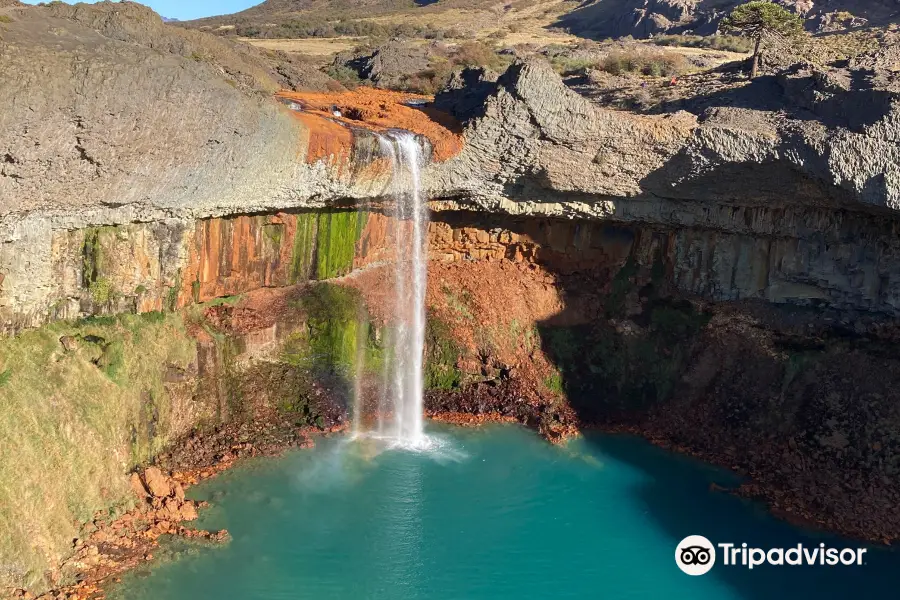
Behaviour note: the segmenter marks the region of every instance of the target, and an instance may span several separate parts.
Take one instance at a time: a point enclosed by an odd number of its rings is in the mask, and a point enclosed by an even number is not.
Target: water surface
[[[472,430],[430,428],[441,444],[431,452],[382,451],[372,442],[335,438],[319,440],[316,450],[293,452],[280,459],[253,461],[192,489],[190,496],[214,503],[198,524],[204,528],[228,528],[234,540],[222,547],[190,547],[178,557],[130,574],[109,597],[117,600],[290,599],[414,600],[591,599],[733,599],[895,597],[900,586],[900,554],[871,548],[861,567],[760,567],[752,571],[718,565],[706,576],[688,577],[674,563],[674,547],[685,535],[700,534],[716,542],[743,542],[763,548],[825,543],[842,547],[858,544],[796,529],[767,515],[760,506],[708,489],[711,482],[733,486],[733,476],[627,437],[595,435],[556,449],[532,433],[510,425]]]

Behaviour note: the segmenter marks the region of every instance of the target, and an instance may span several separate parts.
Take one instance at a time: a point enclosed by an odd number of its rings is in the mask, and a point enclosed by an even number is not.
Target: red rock
[[[144,480],[148,489],[153,496],[159,498],[163,498],[169,496],[172,492],[172,488],[169,479],[156,467],[148,467],[144,472]]]
[[[164,516],[167,520],[176,521],[181,520],[181,503],[174,498],[168,498],[165,503]]]
[[[184,502],[185,496],[184,490],[181,484],[175,481],[173,486],[174,492],[174,498],[180,502]]]
[[[182,504],[180,509],[181,519],[184,521],[192,521],[198,519],[198,514],[195,506],[192,501],[187,501]]]

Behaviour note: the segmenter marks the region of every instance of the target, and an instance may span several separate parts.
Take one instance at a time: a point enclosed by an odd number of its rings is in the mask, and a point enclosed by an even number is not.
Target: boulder
[[[198,515],[195,504],[191,501],[185,501],[180,508],[180,514],[181,520],[186,521],[192,521],[197,519]]]
[[[185,502],[185,495],[184,490],[181,484],[175,481],[172,486],[173,488],[174,498],[180,502]]]
[[[162,473],[157,467],[148,467],[144,473],[144,481],[148,489],[152,495],[157,498],[164,498],[168,496],[172,493],[172,487],[169,478]]]
[[[370,52],[348,56],[340,55],[335,60],[336,64],[346,66],[356,71],[361,79],[369,80],[378,87],[390,89],[400,88],[409,76],[416,74],[429,68],[431,62],[428,48],[395,42],[391,42]]]
[[[77,341],[75,337],[66,335],[59,338],[61,344],[66,352],[74,352],[78,347]]]
[[[181,503],[173,498],[167,498],[165,502],[160,516],[170,521],[176,522],[181,520]]]
[[[132,473],[129,480],[131,489],[137,498],[141,501],[146,501],[150,495],[148,491],[140,477],[137,473]]]
[[[454,72],[444,89],[436,95],[433,105],[437,109],[451,114],[463,122],[480,115],[486,99],[496,88],[496,82],[499,77],[498,74],[483,68],[467,68],[460,71]]]

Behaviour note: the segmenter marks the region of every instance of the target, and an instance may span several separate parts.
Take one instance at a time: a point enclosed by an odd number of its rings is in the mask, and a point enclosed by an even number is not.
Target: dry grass
[[[708,36],[680,35],[659,35],[652,39],[651,43],[661,46],[668,46],[694,48],[725,51],[746,54],[751,52],[753,48],[753,42],[750,38],[726,35]]]
[[[0,340],[0,372],[5,373],[0,385],[0,550],[0,587],[25,584],[40,587],[47,567],[65,556],[78,532],[75,523],[91,518],[96,511],[125,503],[130,499],[125,475],[130,468],[154,455],[167,443],[178,418],[162,382],[167,364],[185,367],[195,358],[195,349],[178,316],[157,314],[88,321],[77,324],[59,323]],[[66,351],[60,342],[61,336],[79,337],[76,349]]]
[[[344,37],[335,38],[319,38],[285,39],[239,38],[240,40],[260,48],[279,51],[299,53],[312,56],[328,56],[352,49],[364,42],[364,38]]]
[[[689,66],[686,60],[682,55],[674,53],[655,53],[624,51],[624,50],[611,53],[597,64],[597,68],[617,76],[626,73],[635,73],[655,77],[669,77],[682,74],[688,70]]]

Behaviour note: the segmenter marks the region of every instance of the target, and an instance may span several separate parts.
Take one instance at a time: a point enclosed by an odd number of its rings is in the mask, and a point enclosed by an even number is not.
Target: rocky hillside
[[[844,66],[821,72],[801,63],[746,85],[686,101],[681,105],[693,111],[677,110],[662,115],[641,116],[603,108],[567,88],[546,62],[538,58],[516,63],[495,84],[480,71],[466,71],[436,98],[436,106],[452,112],[466,123],[466,145],[461,155],[435,169],[434,193],[497,205],[503,201],[562,201],[580,195],[638,204],[630,199],[677,199],[717,203],[849,205],[900,209],[900,156],[896,147],[899,80],[893,68],[898,58],[896,46],[854,59]],[[600,202],[584,202],[578,210],[608,214],[609,207]],[[797,185],[797,194],[785,198],[784,190],[790,181]]]
[[[715,34],[720,19],[744,0],[590,0],[562,17],[556,24],[582,36],[598,39],[631,35],[640,38],[663,33],[695,33],[701,35]],[[806,0],[777,0],[782,4],[806,18],[808,28],[815,31],[856,27],[864,25],[883,26],[900,21],[900,5],[894,0],[827,0],[814,2]]]
[[[327,37],[337,35],[369,35],[373,33],[374,21],[363,27],[358,25],[376,17],[380,26],[393,25],[396,33],[432,37],[439,31],[462,26],[474,12],[480,14],[481,22],[477,27],[492,29],[498,24],[510,26],[516,30],[539,23],[545,28],[561,27],[579,36],[600,39],[630,36],[642,38],[663,33],[693,33],[707,36],[716,32],[719,20],[745,0],[589,0],[585,2],[537,0],[532,2],[479,2],[472,0],[438,0],[427,2],[408,0],[367,0],[363,2],[350,2],[342,0],[268,0],[239,13],[190,21],[185,26],[212,29],[224,34],[238,30],[238,34],[267,37]],[[776,0],[781,4],[802,15],[811,31],[837,31],[869,26],[883,27],[900,21],[900,7],[895,0],[827,0],[814,2],[807,0]],[[425,23],[431,23],[427,29],[420,29]]]
[[[340,86],[293,56],[263,51],[221,38],[164,24],[158,15],[141,5],[125,2],[72,6],[61,3],[35,7],[2,9],[5,20],[0,25],[0,143],[0,216],[36,210],[75,211],[104,206],[144,210],[157,199],[169,207],[204,204],[194,193],[201,189],[210,202],[226,203],[237,194],[245,205],[252,204],[257,187],[272,188],[279,174],[292,167],[298,127],[271,98],[278,89],[336,89]],[[220,165],[200,170],[199,165]]]

